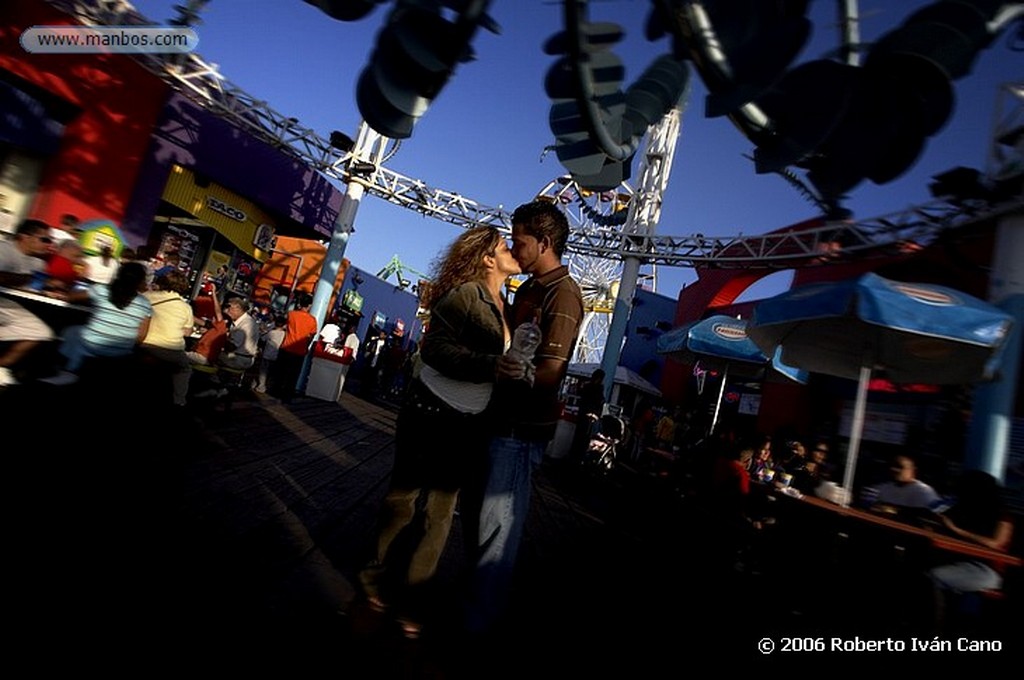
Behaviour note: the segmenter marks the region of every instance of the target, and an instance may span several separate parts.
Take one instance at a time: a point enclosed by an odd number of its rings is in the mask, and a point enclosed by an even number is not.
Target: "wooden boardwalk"
[[[394,407],[345,394],[341,405],[303,398],[286,407],[269,398],[238,405],[228,414],[207,420],[206,437],[184,468],[182,520],[191,547],[186,568],[189,597],[213,629],[249,629],[248,640],[321,640],[321,650],[336,654],[345,647],[370,664],[384,658],[404,669],[412,657],[418,667],[453,676],[470,650],[454,648],[461,579],[465,566],[460,524],[457,520],[439,573],[438,618],[415,649],[359,609],[352,583],[367,556],[379,504],[387,485],[393,453]],[[537,476],[510,622],[509,649],[522,648],[483,677],[503,677],[499,673],[542,663],[548,668],[550,653],[574,654],[568,669],[628,661],[631,666],[676,650],[672,621],[681,613],[673,608],[682,580],[683,558],[671,541],[655,542],[652,532],[662,531],[671,540],[671,510],[656,508],[658,498],[636,494],[614,480],[592,484],[561,478],[551,462]]]

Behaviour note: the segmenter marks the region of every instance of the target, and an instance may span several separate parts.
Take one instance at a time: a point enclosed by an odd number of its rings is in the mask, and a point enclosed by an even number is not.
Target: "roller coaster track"
[[[567,249],[573,253],[613,259],[638,258],[645,263],[675,267],[768,268],[784,269],[829,264],[849,259],[887,255],[919,249],[936,241],[942,234],[1024,209],[1024,196],[1018,195],[998,202],[939,199],[880,217],[837,222],[811,221],[807,227],[756,235],[706,237],[702,235],[678,236],[624,233],[616,228],[587,232],[573,230]],[[206,63],[197,55],[138,54],[133,57],[187,98],[328,177],[343,182],[361,182],[369,194],[422,214],[463,227],[489,225],[508,230],[511,215],[502,209],[484,205],[458,193],[434,187],[381,166],[359,168],[357,158],[332,146],[330,142],[292,117],[284,116],[224,78],[214,65]],[[154,25],[125,0],[48,0],[85,25],[104,26]],[[1005,86],[1018,111],[1024,110],[1024,84]]]

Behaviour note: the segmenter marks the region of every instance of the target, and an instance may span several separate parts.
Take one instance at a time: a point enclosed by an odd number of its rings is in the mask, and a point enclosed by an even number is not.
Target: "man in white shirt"
[[[878,494],[873,506],[877,509],[884,509],[888,506],[898,509],[903,508],[920,508],[925,509],[940,498],[934,488],[916,478],[916,464],[908,455],[896,455],[890,468],[893,474],[893,480],[879,485]]]
[[[56,244],[66,240],[77,240],[81,231],[79,218],[71,214],[65,214],[61,217],[59,225],[51,229],[51,236]]]
[[[16,288],[27,284],[35,272],[45,269],[45,259],[52,251],[53,245],[48,224],[38,220],[24,220],[17,228],[14,239],[0,242],[0,285]],[[19,304],[5,297],[0,297],[0,342],[9,343],[6,350],[0,356],[0,387],[18,383],[13,371],[40,342],[53,340],[55,336],[52,330],[36,316]]]
[[[250,303],[238,297],[229,299],[224,308],[224,314],[231,320],[232,324],[228,334],[228,344],[227,351],[220,356],[217,362],[228,368],[247,369],[253,366],[258,350],[259,330],[255,320],[248,312]]]

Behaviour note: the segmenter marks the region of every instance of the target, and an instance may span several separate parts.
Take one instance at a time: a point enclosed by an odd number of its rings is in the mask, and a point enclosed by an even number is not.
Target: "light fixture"
[[[376,172],[377,168],[375,164],[364,161],[354,161],[349,164],[349,172],[353,175],[363,177],[368,177]]]
[[[335,130],[331,132],[329,142],[332,147],[343,152],[347,152],[351,151],[355,144],[352,138],[340,131]]]

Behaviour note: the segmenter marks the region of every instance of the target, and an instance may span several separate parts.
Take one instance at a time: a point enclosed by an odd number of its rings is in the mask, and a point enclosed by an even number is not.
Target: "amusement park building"
[[[240,272],[255,272],[270,258],[274,234],[319,241],[329,236],[344,196],[326,178],[286,151],[272,147],[185,98],[128,54],[30,54],[20,47],[18,37],[27,26],[74,24],[70,17],[42,0],[6,4],[0,16],[0,89],[4,116],[0,128],[0,188],[13,223],[30,216],[56,225],[64,214],[73,215],[83,222],[107,221],[116,227],[128,247],[148,246],[158,258],[173,254],[192,272],[214,271],[220,266]],[[239,293],[253,294],[255,279],[231,281]]]

